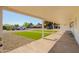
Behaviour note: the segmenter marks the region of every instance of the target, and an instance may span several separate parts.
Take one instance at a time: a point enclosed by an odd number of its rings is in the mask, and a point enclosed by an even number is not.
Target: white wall
[[[66,31],[70,31],[69,25],[60,25],[60,29]]]
[[[76,40],[76,41],[78,44],[79,46],[79,19],[77,18],[75,18],[73,27],[71,29],[72,32]]]
[[[78,43],[79,46],[79,31],[78,31],[75,29],[73,33],[77,43]]]

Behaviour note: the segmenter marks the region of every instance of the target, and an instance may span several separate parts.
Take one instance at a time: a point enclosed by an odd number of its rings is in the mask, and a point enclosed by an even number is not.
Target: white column
[[[53,23],[53,30],[54,28],[54,21]]]
[[[3,45],[2,36],[2,7],[0,7],[0,52],[1,52],[3,51],[3,47],[1,45]]]
[[[0,9],[0,38],[2,35],[2,9]]]
[[[42,21],[42,38],[44,38],[44,21]]]

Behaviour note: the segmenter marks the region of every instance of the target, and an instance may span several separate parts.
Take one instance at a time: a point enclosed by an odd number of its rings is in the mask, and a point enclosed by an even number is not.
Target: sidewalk
[[[48,52],[55,44],[60,38],[64,33],[64,31],[58,31],[57,33],[53,34],[52,34],[48,36],[43,39],[38,39],[40,40],[35,41],[23,46],[13,50],[8,53],[48,53]]]

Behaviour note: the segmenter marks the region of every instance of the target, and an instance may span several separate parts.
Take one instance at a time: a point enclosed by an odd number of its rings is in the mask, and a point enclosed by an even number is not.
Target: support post
[[[44,38],[44,21],[42,21],[42,38]]]
[[[53,23],[53,30],[54,28],[54,21]]]
[[[2,32],[2,25],[3,27],[2,23],[2,19],[3,21],[2,16],[2,7],[0,7],[0,52],[3,52],[3,44],[2,35],[3,37]]]
[[[0,38],[2,35],[2,8],[0,6]]]

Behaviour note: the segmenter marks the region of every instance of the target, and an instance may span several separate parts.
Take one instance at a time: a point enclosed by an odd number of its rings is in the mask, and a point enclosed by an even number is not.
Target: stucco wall
[[[72,32],[76,40],[76,41],[78,44],[79,46],[79,18],[78,17],[74,19],[72,20],[74,20],[73,23],[73,27],[71,29]]]
[[[2,35],[2,10],[0,8],[0,38]]]
[[[74,35],[76,40],[79,46],[79,18],[77,18],[74,25]]]

